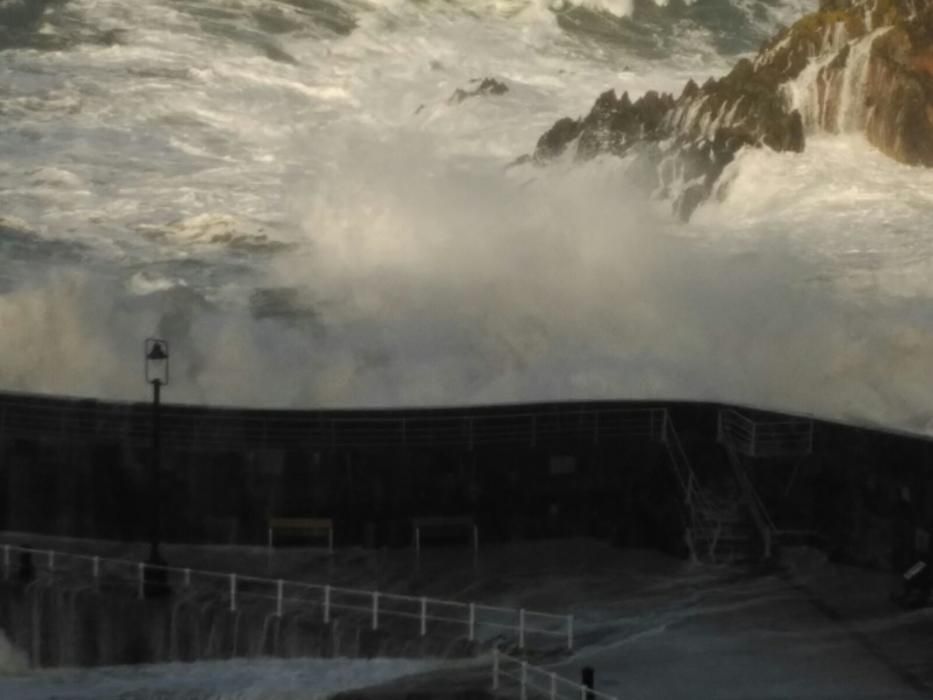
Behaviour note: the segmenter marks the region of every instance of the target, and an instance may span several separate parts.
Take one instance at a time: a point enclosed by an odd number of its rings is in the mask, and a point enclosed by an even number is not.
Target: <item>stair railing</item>
[[[762,539],[765,559],[771,558],[773,551],[773,543],[778,531],[756,489],[748,476],[746,471],[741,464],[735,449],[729,442],[723,442],[723,446],[728,456],[728,460],[745,500],[748,505],[753,519]]]
[[[693,533],[697,531],[699,525],[697,512],[698,508],[702,508],[704,504],[704,497],[699,487],[699,481],[683,446],[668,410],[664,408],[664,415],[662,427],[662,441],[665,446],[676,476],[682,489],[690,525],[686,533],[686,539],[692,558],[697,559]]]

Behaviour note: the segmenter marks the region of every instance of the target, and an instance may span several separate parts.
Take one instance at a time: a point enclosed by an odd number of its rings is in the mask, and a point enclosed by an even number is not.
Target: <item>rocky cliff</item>
[[[686,221],[700,203],[716,191],[723,170],[742,147],[761,147],[781,151],[803,151],[806,133],[819,130],[834,132],[863,131],[871,143],[892,158],[910,164],[933,166],[933,0],[824,0],[817,12],[807,15],[766,43],[753,60],[741,59],[727,75],[699,86],[690,80],[678,97],[650,92],[636,100],[610,90],[599,97],[585,118],[559,120],[539,139],[533,158],[541,164],[570,151],[575,158],[586,159],[605,153],[632,158],[636,171],[656,197],[671,200],[676,214]]]

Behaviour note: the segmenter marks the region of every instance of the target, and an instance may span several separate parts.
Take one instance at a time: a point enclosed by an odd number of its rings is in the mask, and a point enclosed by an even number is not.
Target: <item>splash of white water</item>
[[[27,672],[29,667],[28,660],[25,654],[11,643],[2,629],[0,629],[0,684],[3,683],[2,677],[23,674]]]
[[[443,667],[440,662],[428,660],[390,659],[323,659],[306,658],[286,660],[261,659],[202,662],[191,664],[180,663],[102,668],[85,670],[69,669],[36,671],[16,678],[0,679],[0,697],[22,700],[322,700],[340,692],[375,685],[406,676]]]

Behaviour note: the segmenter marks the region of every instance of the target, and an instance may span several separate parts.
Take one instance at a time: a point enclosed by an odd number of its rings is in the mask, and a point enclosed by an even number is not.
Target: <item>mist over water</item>
[[[718,399],[924,430],[933,407],[923,382],[933,371],[929,216],[933,207],[933,173],[892,163],[853,135],[811,135],[805,154],[743,153],[730,168],[727,197],[704,205],[688,226],[675,222],[665,201],[645,201],[623,160],[508,168],[558,117],[583,114],[604,89],[680,91],[685,81],[717,75],[811,5],[806,3],[699,0],[693,3],[500,0],[480,3],[320,0],[173,1],[81,0],[39,3],[0,0],[0,130],[0,386],[7,389],[141,399],[140,339],[155,332],[173,342],[173,381],[168,400],[274,406],[420,405],[586,398]],[[506,81],[509,93],[448,104],[451,93],[486,75]]]

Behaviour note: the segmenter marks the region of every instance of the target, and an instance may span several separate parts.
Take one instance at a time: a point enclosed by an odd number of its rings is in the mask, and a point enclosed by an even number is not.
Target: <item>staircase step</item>
[[[693,541],[698,541],[736,542],[747,542],[753,539],[752,534],[742,531],[733,532],[725,531],[719,532],[699,530],[692,533]]]
[[[697,515],[711,522],[738,522],[744,519],[744,515],[740,512],[711,512],[703,510],[698,510]]]

